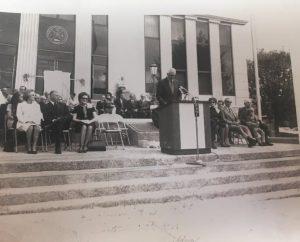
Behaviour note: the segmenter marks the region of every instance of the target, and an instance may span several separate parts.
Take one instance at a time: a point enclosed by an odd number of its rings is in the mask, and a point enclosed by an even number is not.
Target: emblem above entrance
[[[56,26],[51,26],[47,29],[46,34],[47,39],[52,43],[58,45],[65,44],[68,39],[68,33],[65,28],[61,26],[55,25]]]

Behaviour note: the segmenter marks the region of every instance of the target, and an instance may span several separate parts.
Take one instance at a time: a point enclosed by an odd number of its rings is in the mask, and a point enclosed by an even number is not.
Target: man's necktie
[[[174,81],[172,81],[174,80],[170,81],[170,86],[172,94],[174,93]]]

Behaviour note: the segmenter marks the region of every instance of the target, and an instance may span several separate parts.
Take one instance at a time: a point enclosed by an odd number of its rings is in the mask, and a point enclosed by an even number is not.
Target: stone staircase
[[[138,159],[134,160],[127,159],[110,161],[109,159],[80,161],[55,161],[50,158],[46,161],[1,163],[0,168],[0,215],[42,212],[99,207],[107,207],[140,204],[173,202],[191,198],[202,199],[212,199],[217,197],[240,196],[247,194],[262,194],[265,199],[274,199],[283,197],[300,196],[300,150],[280,152],[280,156],[275,152],[262,153],[258,155],[223,155],[217,160],[209,156],[206,167],[186,165],[186,161],[194,157],[179,158],[175,157],[165,162],[154,158],[147,160]],[[251,161],[246,159],[251,157]]]

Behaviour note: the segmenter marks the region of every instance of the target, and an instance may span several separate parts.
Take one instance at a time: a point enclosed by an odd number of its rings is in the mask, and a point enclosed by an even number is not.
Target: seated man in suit
[[[54,90],[50,92],[50,101],[44,107],[44,114],[43,112],[44,117],[45,125],[49,131],[49,129],[53,131],[55,146],[55,153],[57,154],[61,154],[61,141],[62,131],[65,129],[69,129],[72,118],[72,117],[69,112],[69,110],[66,104],[58,101],[60,96],[59,96],[58,92]]]
[[[175,79],[176,74],[176,70],[172,67],[168,72],[166,78],[158,82],[157,89],[157,98],[161,106],[164,105],[174,102],[179,101],[181,97],[181,93],[179,89],[180,85],[178,80]]]
[[[138,102],[138,114],[139,118],[150,118],[151,111],[150,108],[150,101],[147,100],[145,95],[143,94],[141,94],[141,98]]]
[[[248,146],[251,147],[255,145],[256,143],[256,139],[253,138],[249,129],[247,126],[241,125],[236,115],[230,106],[231,106],[232,101],[228,98],[226,98],[225,101],[225,106],[223,110],[224,114],[224,120],[228,125],[230,133],[232,131],[236,132],[246,139],[248,143]]]
[[[244,107],[239,108],[238,115],[241,124],[247,126],[250,130],[253,136],[256,137],[257,137],[257,131],[256,133],[257,127],[258,128],[263,131],[265,136],[265,142],[262,144],[270,146],[274,145],[270,142],[269,136],[270,134],[270,130],[268,126],[260,120],[257,120],[258,126],[257,125],[253,125],[253,122],[249,122],[248,120],[249,116],[248,115],[251,109],[252,109],[250,100],[244,100]]]
[[[130,94],[130,98],[129,99],[126,103],[126,110],[127,108],[126,117],[129,118],[137,118],[138,110],[138,104],[136,100],[136,98],[134,94]]]
[[[115,104],[116,110],[116,114],[118,114],[122,116],[123,117],[125,117],[126,111],[127,111],[126,106],[126,102],[128,101],[124,98],[124,94],[122,93],[120,93],[117,98],[116,98],[114,102]]]

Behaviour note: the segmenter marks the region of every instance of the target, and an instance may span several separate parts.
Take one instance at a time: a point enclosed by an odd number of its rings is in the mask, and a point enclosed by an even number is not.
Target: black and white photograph
[[[8,0],[0,3],[0,242],[300,242],[300,139],[299,135],[300,115],[300,1],[295,0],[107,0]]]

